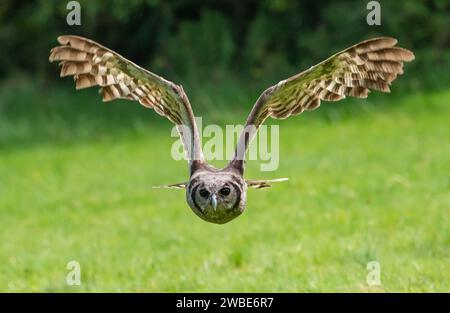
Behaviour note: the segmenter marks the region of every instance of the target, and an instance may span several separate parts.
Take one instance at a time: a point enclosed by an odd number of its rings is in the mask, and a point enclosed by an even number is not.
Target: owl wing
[[[144,106],[155,110],[159,115],[163,116],[176,125],[182,141],[186,155],[191,164],[193,160],[203,160],[198,131],[192,109],[188,99],[182,87],[142,68],[113,51],[89,39],[71,35],[58,37],[59,46],[54,47],[50,53],[49,62],[58,61],[61,68],[60,77],[73,76],[76,83],[76,89],[81,89],[98,85],[104,102],[116,99],[127,99],[137,101]]]
[[[414,60],[414,54],[410,51],[396,46],[397,40],[393,38],[383,37],[366,40],[348,48],[332,56],[307,70],[280,82],[264,91],[260,96],[247,119],[245,131],[240,136],[234,157],[230,164],[237,167],[242,166],[246,151],[251,140],[256,133],[260,125],[269,117],[277,119],[284,119],[290,116],[299,114],[305,111],[317,109],[322,101],[337,101],[349,96],[360,98],[366,98],[370,89],[386,92],[390,91],[389,86],[403,70],[403,62]]]
[[[257,189],[267,188],[273,186],[270,184],[274,183],[287,181],[289,179],[287,178],[277,178],[279,179],[275,179],[255,180],[245,180],[248,187],[254,188]]]

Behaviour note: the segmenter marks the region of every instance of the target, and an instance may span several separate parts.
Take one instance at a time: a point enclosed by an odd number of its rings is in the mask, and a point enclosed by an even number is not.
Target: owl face
[[[196,215],[209,222],[220,224],[228,222],[241,214],[245,208],[246,192],[246,188],[245,183],[242,178],[232,173],[222,172],[202,172],[192,177],[186,190],[186,195],[189,205]]]

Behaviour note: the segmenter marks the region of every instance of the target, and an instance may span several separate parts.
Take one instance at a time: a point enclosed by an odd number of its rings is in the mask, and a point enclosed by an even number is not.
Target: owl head
[[[246,185],[244,180],[239,176],[231,172],[221,171],[202,171],[192,176],[186,189],[186,197],[189,205],[196,215],[209,222],[220,224],[228,222],[241,214],[245,210],[246,194]]]

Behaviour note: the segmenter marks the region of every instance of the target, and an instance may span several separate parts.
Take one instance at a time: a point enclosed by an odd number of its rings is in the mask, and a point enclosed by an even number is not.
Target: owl
[[[261,188],[270,187],[271,183],[286,180],[244,180],[245,155],[251,141],[264,121],[269,117],[276,119],[282,119],[319,108],[321,101],[338,101],[350,96],[358,98],[366,98],[371,89],[383,92],[390,92],[389,86],[403,70],[403,63],[414,60],[414,55],[411,51],[396,46],[397,39],[385,37],[371,39],[361,42],[333,55],[324,61],[300,73],[281,81],[262,92],[253,107],[246,121],[244,130],[240,136],[232,159],[224,168],[218,169],[208,163],[203,156],[199,134],[191,105],[183,87],[140,67],[117,53],[89,39],[72,35],[58,36],[59,45],[50,50],[49,62],[58,61],[61,68],[60,77],[73,76],[76,83],[76,89],[98,86],[103,100],[126,99],[136,101],[159,114],[175,124],[181,139],[186,156],[189,162],[189,178],[187,182],[164,186],[171,188],[184,188],[186,192],[186,200],[193,212],[205,221],[220,224],[227,223],[243,213],[246,207],[247,188]]]

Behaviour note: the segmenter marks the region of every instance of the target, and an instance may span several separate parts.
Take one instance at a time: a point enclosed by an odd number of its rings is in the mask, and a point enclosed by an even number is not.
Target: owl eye
[[[221,192],[219,193],[225,196],[229,195],[230,193],[230,188],[226,187],[222,188],[219,192]]]
[[[200,196],[204,198],[207,198],[209,196],[209,192],[205,189],[201,189],[199,192]]]

